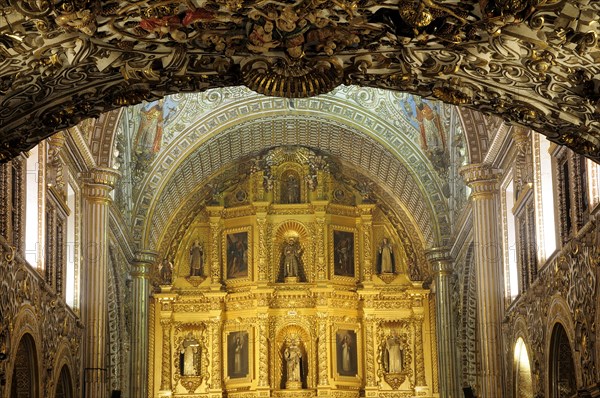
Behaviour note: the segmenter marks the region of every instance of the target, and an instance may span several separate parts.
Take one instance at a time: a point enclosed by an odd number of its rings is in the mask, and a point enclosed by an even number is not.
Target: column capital
[[[143,250],[136,252],[134,256],[134,262],[138,263],[142,263],[151,264],[155,263],[159,256],[159,253],[156,252],[151,250]]]
[[[493,168],[491,164],[481,163],[477,164],[473,164],[461,167],[459,171],[466,183],[472,190],[473,197],[482,194],[491,194],[496,192],[497,190],[498,177],[501,172],[500,169]]]
[[[144,251],[140,251],[135,254],[131,273],[133,277],[148,277],[150,273],[151,268],[155,263],[158,257],[158,253],[151,251],[148,250]]]
[[[444,247],[438,247],[429,249],[425,252],[425,256],[432,266],[434,273],[451,273],[453,269],[453,259],[448,248]]]
[[[85,172],[82,176],[85,183],[84,188],[84,194],[89,198],[96,198],[109,200],[109,194],[114,188],[118,179],[121,175],[119,171],[111,168],[103,168],[99,167]]]

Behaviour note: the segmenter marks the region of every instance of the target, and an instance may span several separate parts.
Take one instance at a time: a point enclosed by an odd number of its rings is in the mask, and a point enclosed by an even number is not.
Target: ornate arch
[[[334,1],[322,16],[311,2],[302,10],[315,18],[303,17],[306,31],[301,34],[302,44],[292,46],[287,40],[264,37],[264,28],[247,16],[264,12],[258,3],[245,4],[253,11],[242,14],[222,2],[208,1],[208,11],[183,5],[156,9],[152,2],[140,1],[135,7],[122,0],[98,10],[96,2],[87,2],[75,9],[65,9],[52,2],[11,2],[5,13],[10,15],[10,34],[3,36],[3,57],[7,66],[0,75],[1,104],[0,123],[5,133],[0,149],[3,159],[31,147],[54,131],[74,125],[85,117],[98,116],[105,111],[178,92],[202,91],[209,88],[243,84],[261,93],[291,98],[312,96],[327,92],[344,83],[406,91],[497,114],[546,133],[555,140],[597,159],[600,127],[596,109],[599,93],[598,66],[593,57],[598,45],[598,29],[593,22],[599,10],[597,2],[547,1],[507,2],[466,0],[458,2],[429,1],[423,4],[423,16],[416,21],[410,16],[413,3],[392,0],[383,6],[366,2],[351,8]],[[161,34],[148,15],[156,15],[169,21],[169,34]],[[202,24],[209,20],[224,34],[204,38]],[[282,6],[273,9],[279,19],[285,19],[287,10]],[[322,27],[329,33],[326,40],[317,34]]]
[[[14,325],[12,334],[10,341],[9,364],[6,368],[8,381],[6,387],[6,391],[11,391],[12,376],[16,365],[18,350],[24,338],[29,339],[32,346],[28,348],[33,350],[33,358],[35,361],[33,370],[37,373],[34,378],[37,384],[34,388],[40,398],[43,393],[43,382],[42,378],[43,372],[43,361],[41,349],[42,345],[42,340],[39,322],[35,313],[35,309],[28,304],[21,307],[14,320]]]
[[[572,314],[566,301],[560,296],[556,295],[552,297],[547,313],[548,315],[546,322],[545,336],[547,336],[545,345],[547,366],[548,370],[546,384],[548,388],[546,396],[550,396],[552,386],[550,385],[552,368],[551,364],[553,359],[552,353],[553,349],[553,338],[556,325],[560,325],[568,339],[571,352],[571,356],[576,379],[576,386],[580,386],[582,377],[580,369],[575,364],[578,362],[574,348],[576,339],[575,334],[574,322]]]

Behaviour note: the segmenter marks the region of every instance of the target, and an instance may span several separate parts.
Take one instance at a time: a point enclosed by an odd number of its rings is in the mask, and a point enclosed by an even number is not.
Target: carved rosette
[[[292,61],[282,58],[255,58],[247,61],[241,66],[242,80],[247,87],[261,94],[290,98],[305,98],[329,92],[342,83],[343,73],[343,68],[338,59],[332,58],[324,58],[317,60],[308,60],[304,58]]]

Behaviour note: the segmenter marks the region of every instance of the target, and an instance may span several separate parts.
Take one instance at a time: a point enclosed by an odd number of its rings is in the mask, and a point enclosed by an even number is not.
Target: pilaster
[[[107,321],[106,310],[107,306],[108,256],[108,243],[107,239],[108,219],[108,206],[111,201],[110,193],[120,175],[116,170],[105,168],[98,168],[85,173],[83,177],[84,182],[83,191],[85,199],[85,208],[83,228],[83,266],[84,296],[82,300],[82,313],[85,326],[84,355],[84,389],[86,398],[103,398],[108,396],[107,371],[106,365]]]
[[[372,229],[373,211],[376,205],[372,204],[362,204],[358,206],[361,215],[360,218],[360,224],[359,228],[362,241],[361,247],[363,252],[361,256],[362,260],[362,274],[363,282],[367,284],[372,281],[373,269],[372,253],[373,251],[371,246],[372,242]]]
[[[497,201],[498,197],[497,177],[501,171],[493,168],[488,164],[476,164],[464,167],[460,171],[465,181],[472,190],[474,243],[476,279],[479,343],[479,353],[481,360],[480,390],[479,395],[483,397],[498,397],[503,396],[502,348],[501,331],[503,292],[503,273],[501,261],[501,249],[498,228]]]
[[[221,281],[221,259],[219,250],[221,238],[222,224],[222,213],[223,207],[219,206],[206,207],[209,213],[209,221],[211,241],[210,250],[211,260],[209,273],[211,280],[211,288],[214,290],[220,290],[222,286]]]
[[[322,281],[326,280],[328,276],[327,269],[326,255],[324,242],[327,242],[326,231],[325,224],[326,226],[326,219],[325,221],[327,201],[312,201],[315,211],[315,222],[316,228],[315,232],[316,238],[316,252],[315,254],[316,258],[317,280]]]
[[[439,376],[440,390],[440,398],[456,398],[460,396],[458,376],[458,357],[456,349],[456,330],[455,319],[452,308],[452,290],[451,281],[453,270],[453,265],[448,248],[436,248],[429,250],[426,254],[427,258],[431,265],[434,273],[436,312],[437,316],[436,325]]]
[[[136,254],[132,268],[132,294],[133,300],[132,307],[132,326],[131,379],[131,391],[130,396],[133,398],[145,398],[147,395],[146,389],[147,385],[146,381],[148,376],[147,368],[148,360],[148,326],[149,298],[149,278],[152,268],[157,260],[158,254],[151,251],[141,251]]]

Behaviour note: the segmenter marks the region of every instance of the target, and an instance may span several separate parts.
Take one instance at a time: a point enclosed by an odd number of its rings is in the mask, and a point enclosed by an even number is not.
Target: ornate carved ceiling
[[[135,240],[152,246],[158,243],[173,219],[189,212],[185,208],[195,205],[194,193],[225,166],[267,148],[280,145],[301,145],[319,149],[340,159],[350,167],[355,167],[383,188],[379,196],[392,197],[410,218],[425,246],[440,245],[450,234],[448,205],[443,192],[443,180],[419,146],[419,133],[408,117],[402,114],[401,100],[408,102],[409,98],[403,94],[350,87],[345,87],[318,99],[299,99],[294,101],[260,96],[239,88],[212,92],[196,96],[180,96],[168,101],[179,102],[178,109],[161,131],[160,149],[148,164],[141,167],[148,172],[140,177],[132,176],[134,208],[132,222]],[[142,128],[134,128],[132,143],[137,141],[138,149],[132,151],[142,155],[149,150],[139,149]],[[130,109],[122,114],[127,120],[140,118],[134,110]],[[157,142],[152,135],[149,145],[155,148]],[[135,154],[130,169],[135,175]]]
[[[406,91],[492,113],[529,126],[596,160],[600,160],[600,49],[598,45],[600,2],[589,0],[352,0],[274,1],[266,0],[108,1],[88,0],[0,0],[0,129],[0,160],[29,148],[54,131],[70,126],[87,116],[98,116],[104,111],[177,92],[243,84],[259,92],[284,97],[306,97],[330,90],[342,83]]]

